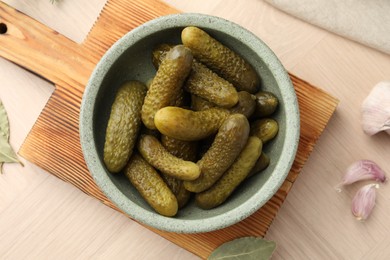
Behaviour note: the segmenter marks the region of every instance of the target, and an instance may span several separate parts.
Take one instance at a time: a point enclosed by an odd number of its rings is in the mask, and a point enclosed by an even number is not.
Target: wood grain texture
[[[0,55],[5,58],[23,67],[36,73],[46,79],[57,84],[68,84],[82,92],[95,63],[88,60],[92,52],[82,48],[77,44],[40,23],[31,18],[24,15],[3,3],[0,1],[0,22],[7,26],[7,32],[0,39]]]
[[[114,0],[108,2],[96,24],[83,45],[79,46],[62,37],[44,26],[4,5],[0,4],[0,17],[8,24],[12,24],[11,29],[6,36],[1,38],[0,55],[17,63],[56,83],[56,89],[20,150],[22,156],[65,181],[70,183],[89,195],[95,197],[112,208],[117,209],[100,191],[89,174],[82,156],[79,140],[78,129],[78,122],[79,110],[83,88],[95,64],[104,52],[120,37],[125,33],[138,25],[155,17],[178,11],[158,1],[151,0],[143,1],[134,1]],[[298,97],[301,115],[301,133],[298,153],[288,178],[273,198],[258,211],[244,221],[225,229],[208,233],[187,235],[170,233],[154,230],[153,231],[203,258],[207,257],[212,250],[222,243],[241,236],[264,236],[295,181],[319,137],[334,111],[338,101],[319,89],[296,77],[291,75]],[[36,64],[33,59],[42,59],[42,63]],[[16,51],[20,49],[24,50],[23,55]]]
[[[77,0],[56,1],[36,0],[32,1],[30,0],[3,0],[1,1],[11,6],[17,10],[31,17],[77,43],[82,43],[95,22],[97,17],[106,3],[106,0],[81,1]]]

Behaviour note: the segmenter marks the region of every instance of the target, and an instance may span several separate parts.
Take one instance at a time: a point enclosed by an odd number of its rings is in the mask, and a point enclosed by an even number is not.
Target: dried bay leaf
[[[0,138],[0,162],[9,163],[17,162],[20,163],[15,152],[14,151],[11,146],[5,138],[1,137]]]
[[[0,99],[0,138],[5,138],[7,141],[8,143],[9,135],[9,123],[6,111]],[[3,162],[0,162],[0,173],[2,173],[2,168]]]
[[[0,135],[2,135],[6,138],[7,142],[9,138],[9,123],[6,111],[0,99]]]
[[[208,258],[208,260],[245,260],[266,260],[270,259],[276,247],[276,243],[273,241],[264,240],[264,239],[256,237],[243,237],[228,242],[223,244],[217,248],[212,252]]]
[[[20,162],[18,158],[8,141],[9,139],[10,131],[9,127],[9,123],[6,111],[0,99],[0,173],[2,173],[2,167],[3,163],[19,163],[23,165],[21,161]]]

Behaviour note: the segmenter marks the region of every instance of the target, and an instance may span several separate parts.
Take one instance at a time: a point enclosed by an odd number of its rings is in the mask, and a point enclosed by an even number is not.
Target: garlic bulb
[[[386,133],[390,135],[390,81],[383,81],[374,86],[374,87],[364,101],[363,101],[361,109],[362,123],[363,131],[370,136],[375,134],[381,131],[386,131]]]

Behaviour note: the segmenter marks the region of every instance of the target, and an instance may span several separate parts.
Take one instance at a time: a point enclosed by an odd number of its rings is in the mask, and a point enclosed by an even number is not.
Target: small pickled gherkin
[[[190,50],[182,45],[177,45],[168,52],[159,67],[156,74],[151,83],[144,101],[141,114],[143,123],[150,129],[156,129],[154,122],[154,118],[155,114],[159,109],[167,106],[174,105],[182,90],[182,86],[191,69],[193,57]]]
[[[250,93],[254,93],[257,91],[260,84],[260,79],[256,72],[251,65],[236,53],[221,43],[199,28],[190,26],[185,28],[182,32],[181,37],[183,43],[186,47],[190,48],[195,58],[235,86],[238,91],[246,91]]]
[[[255,99],[256,99],[254,95],[249,93],[245,91],[241,91],[239,92],[238,93],[238,101],[236,105],[230,108],[226,109],[231,114],[239,113],[244,115],[248,118],[250,118],[253,113],[255,109],[256,103]],[[192,109],[196,111],[202,111],[206,110],[210,108],[216,107],[216,105],[202,98],[192,94],[191,99],[191,109]]]
[[[166,55],[166,54],[176,45],[163,43],[164,44],[160,44],[153,49],[152,54],[152,62],[155,68],[158,69],[159,67]]]
[[[185,180],[193,180],[199,177],[200,173],[199,167],[196,163],[189,161],[184,160],[173,155],[166,150],[162,145],[158,139],[153,136],[149,135],[142,135],[139,139],[138,146],[138,150],[144,159],[150,164],[165,174],[169,175],[178,179]]]
[[[162,134],[161,140],[161,144],[166,148],[168,152],[177,157],[187,161],[196,161],[197,157],[198,144],[197,142],[183,141],[166,136]],[[171,176],[162,173],[162,177],[172,191],[175,195],[178,201],[179,209],[184,207],[190,199],[191,192],[187,191],[184,186],[183,181]]]
[[[124,83],[119,89],[116,95],[111,111],[106,131],[105,141],[103,155],[105,165],[110,172],[115,173],[119,172],[124,168],[132,153],[134,148],[141,125],[141,110],[144,98],[146,94],[146,87],[143,83],[136,81],[130,81]]]
[[[260,156],[255,165],[250,172],[247,177],[249,178],[250,177],[256,174],[261,172],[266,169],[269,165],[270,164],[270,160],[269,156],[262,152]]]
[[[188,141],[195,141],[203,139],[217,132],[222,123],[230,114],[228,110],[220,108],[212,108],[202,111],[194,111],[182,108],[169,106],[161,109],[156,113],[154,121],[157,128],[162,134],[181,140]]]
[[[279,129],[277,121],[273,119],[269,118],[263,118],[265,119],[260,119],[255,121],[251,123],[251,127],[250,134],[252,136],[256,136],[262,140],[263,144],[265,144],[274,138],[277,134]]]
[[[238,94],[235,88],[231,83],[220,77],[201,63],[194,59],[193,61],[192,70],[188,79],[185,84],[185,88],[187,91],[221,107],[229,108],[234,106],[238,101]]]
[[[260,139],[256,137],[252,136],[248,138],[247,143],[238,157],[232,165],[213,186],[207,190],[200,193],[196,194],[195,199],[198,206],[204,209],[209,209],[214,208],[218,206],[224,202],[233,192],[240,184],[241,182],[245,180],[258,159],[261,153],[262,147],[262,143]]]
[[[238,95],[236,90],[233,84],[222,78],[215,73],[211,70],[201,63],[194,59],[192,63],[192,69],[189,76],[184,85],[185,90],[204,99],[217,105],[221,107],[229,108],[233,106],[237,103],[238,99]],[[166,54],[173,46],[166,44],[161,44],[153,50],[152,60],[155,67],[158,68],[159,64],[162,62],[166,55]]]
[[[267,91],[259,91],[259,92],[255,94],[256,98],[256,107],[254,112],[253,115],[254,118],[266,117],[271,115],[276,111],[279,102],[277,97],[272,93]]]
[[[239,113],[244,115],[248,118],[252,115],[255,109],[256,103],[255,99],[257,98],[253,95],[245,91],[239,91],[238,94],[239,99],[237,104],[233,107],[228,110],[232,113]]]
[[[195,111],[199,111],[206,110],[210,108],[216,107],[216,105],[215,104],[208,101],[202,98],[195,95],[191,95],[191,109]]]
[[[161,143],[171,154],[184,160],[189,161],[195,162],[197,158],[198,144],[198,142],[189,141],[185,141],[179,140],[162,134],[161,139]]]
[[[185,189],[184,185],[182,180],[179,180],[171,176],[165,174],[161,174],[161,176],[164,181],[176,197],[178,204],[178,208],[180,209],[182,208],[188,203],[192,193]]]
[[[176,215],[178,210],[178,204],[177,200],[175,196],[160,176],[157,171],[140,156],[135,152],[130,159],[128,164],[125,169],[125,174],[132,184],[149,205],[158,213],[164,216],[171,217]]]
[[[196,179],[192,181],[185,181],[184,185],[187,190],[198,193],[210,188],[233,163],[240,153],[247,141],[249,133],[249,123],[246,117],[241,114],[235,114],[229,116],[220,127],[216,136],[211,146],[204,155],[197,163],[201,170],[201,175]]]

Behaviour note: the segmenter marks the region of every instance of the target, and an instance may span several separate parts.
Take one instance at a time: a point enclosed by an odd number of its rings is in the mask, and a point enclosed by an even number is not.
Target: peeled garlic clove
[[[384,183],[387,179],[383,170],[374,162],[370,160],[360,160],[353,163],[348,167],[344,176],[341,183],[335,187],[337,191],[341,191],[341,186],[348,185],[354,183],[358,181],[367,180],[373,180]]]
[[[379,184],[368,184],[359,189],[355,195],[352,201],[352,212],[358,221],[359,220],[363,221],[367,219],[371,213],[375,205],[376,195],[376,191],[375,189],[379,188]]]
[[[370,136],[375,134],[381,131],[385,131],[390,135],[390,81],[383,81],[374,86],[374,87],[364,101],[363,101],[361,109],[362,127],[364,132]]]

